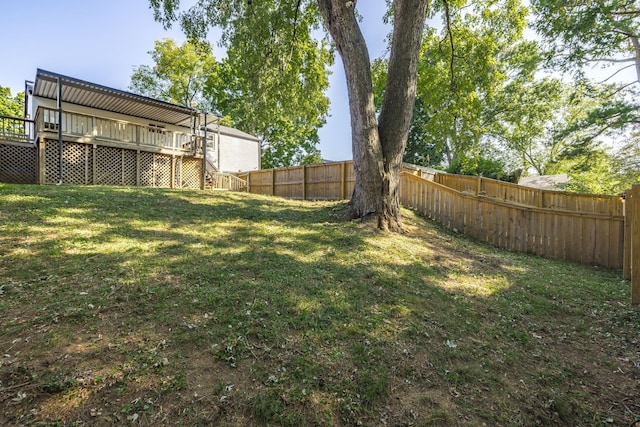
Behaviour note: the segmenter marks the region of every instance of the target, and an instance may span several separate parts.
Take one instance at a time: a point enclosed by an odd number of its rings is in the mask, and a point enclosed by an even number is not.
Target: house
[[[246,172],[259,169],[260,163],[260,142],[258,138],[254,136],[234,128],[218,124],[207,126],[208,143],[207,148],[207,158],[210,164],[215,166],[216,170],[224,172]]]
[[[256,170],[260,168],[260,143],[258,138],[235,129],[220,125],[218,116],[177,105],[43,70],[38,69],[35,80],[26,84],[26,119],[2,118],[9,123],[0,123],[0,181],[11,182],[116,185],[140,185],[145,186],[203,188],[209,183],[216,182],[212,175],[221,173]]]

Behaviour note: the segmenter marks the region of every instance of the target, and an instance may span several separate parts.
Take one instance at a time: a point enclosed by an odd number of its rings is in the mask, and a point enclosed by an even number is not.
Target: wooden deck
[[[34,122],[31,120],[20,118],[0,115],[0,141],[17,143],[21,144],[33,142],[34,128]]]
[[[97,144],[116,148],[135,149],[171,155],[187,155],[197,157],[203,157],[203,137],[191,133],[171,131],[157,126],[145,126],[125,121],[67,112],[62,112],[62,132],[64,141],[88,144]],[[58,110],[39,107],[35,123],[35,134],[44,139],[57,139],[58,131]]]

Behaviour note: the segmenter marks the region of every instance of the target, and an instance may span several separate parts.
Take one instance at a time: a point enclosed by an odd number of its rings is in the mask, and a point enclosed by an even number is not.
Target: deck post
[[[89,160],[90,156],[89,155],[90,150],[88,144],[84,144],[84,164],[85,174],[84,181],[85,185],[89,185],[89,179],[90,165]]]
[[[92,182],[95,186],[98,182],[97,173],[97,144],[93,143],[95,144],[92,144]]]
[[[202,142],[203,148],[203,160],[202,167],[203,165],[202,178],[202,190],[206,189],[207,162],[207,112],[204,112],[204,137]],[[198,136],[195,137],[198,138]],[[196,134],[197,136],[197,131]]]
[[[59,157],[58,174],[59,177],[58,184],[62,184],[63,176],[63,143],[62,120],[63,115],[62,110],[62,82],[61,77],[57,77],[57,100],[58,132],[58,153]]]
[[[140,174],[140,159],[141,155],[140,154],[141,150],[139,149],[137,150],[136,151],[136,186],[140,186],[141,185]]]
[[[38,151],[38,184],[45,184],[45,180],[46,158],[45,154],[46,146],[46,142],[43,136],[41,135],[39,136]]]
[[[177,163],[175,155],[171,155],[171,162],[170,183],[170,188],[175,188],[176,186],[176,178],[177,180],[176,173]]]

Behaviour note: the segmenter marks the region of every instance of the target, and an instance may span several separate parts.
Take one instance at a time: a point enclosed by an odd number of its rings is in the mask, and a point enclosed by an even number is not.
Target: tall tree
[[[130,88],[134,92],[171,102],[215,112],[224,116],[232,126],[259,137],[262,143],[262,166],[266,168],[291,165],[307,162],[317,162],[320,158],[317,132],[324,122],[328,109],[328,101],[324,93],[328,83],[323,59],[316,59],[315,68],[297,71],[301,84],[286,91],[279,87],[276,79],[258,75],[263,68],[244,67],[240,56],[234,51],[228,52],[228,56],[219,62],[215,60],[211,46],[205,41],[194,40],[178,45],[171,39],[156,42],[154,50],[149,52],[154,62],[153,66],[142,65],[134,68]],[[328,49],[323,49],[321,53],[329,55]]]
[[[211,46],[205,42],[176,44],[171,38],[160,41],[156,41],[154,49],[149,52],[154,62],[154,66],[142,65],[134,67],[134,72],[131,78],[130,90],[144,95],[185,106],[201,109],[207,109],[211,107],[203,97],[204,87],[220,84],[220,76],[219,65],[215,60]]]
[[[280,63],[288,63],[293,53],[301,51],[295,42],[302,38],[310,44],[316,43],[310,33],[321,21],[329,32],[343,61],[347,82],[352,130],[352,147],[356,177],[355,187],[351,202],[353,217],[362,217],[375,213],[379,229],[400,231],[401,225],[398,190],[402,160],[414,104],[419,48],[427,12],[428,0],[393,0],[392,5],[393,32],[391,43],[388,76],[384,98],[379,116],[375,109],[369,56],[366,43],[359,26],[356,11],[357,0],[266,0],[260,1],[234,0],[202,0],[182,14],[178,12],[179,0],[150,0],[158,19],[167,24],[179,20],[186,31],[192,35],[203,34],[211,24],[223,27],[223,42],[242,53],[245,58],[244,67],[260,68],[276,77],[280,87],[290,87],[297,83],[290,80],[300,68],[301,63],[289,63],[293,73],[281,73],[284,65],[274,66]],[[310,57],[303,55],[299,58],[303,62]]]

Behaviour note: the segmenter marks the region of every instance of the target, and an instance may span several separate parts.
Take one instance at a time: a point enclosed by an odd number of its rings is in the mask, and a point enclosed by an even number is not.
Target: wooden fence
[[[621,196],[583,194],[544,190],[532,188],[486,178],[446,174],[435,174],[434,181],[453,189],[467,193],[471,192],[476,195],[482,195],[504,201],[534,207],[558,210],[567,210],[577,212],[619,216],[623,216],[623,205]]]
[[[314,200],[344,200],[350,198],[354,187],[355,175],[352,161],[322,164],[254,171],[244,173],[237,176],[247,181],[247,191],[252,193],[278,196],[291,199]]]
[[[402,174],[400,196],[402,205],[415,209],[450,228],[501,247],[551,258],[565,259],[587,264],[623,269],[624,278],[632,280],[632,299],[634,304],[640,304],[640,185],[626,192],[626,200],[621,196],[590,195],[533,189],[490,179],[428,172],[424,173],[416,169],[407,169]],[[239,176],[247,182],[247,192],[279,196],[287,198],[309,200],[349,200],[354,187],[355,177],[352,161],[319,165],[304,166],[248,172]]]
[[[623,268],[624,252],[624,216],[583,212],[570,210],[533,207],[514,203],[485,195],[462,191],[409,174],[403,174],[401,193],[401,203],[418,211],[450,228],[501,247],[552,258],[566,259],[583,263],[618,268]]]

